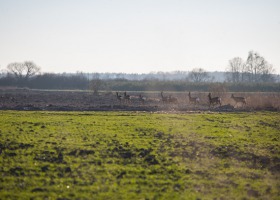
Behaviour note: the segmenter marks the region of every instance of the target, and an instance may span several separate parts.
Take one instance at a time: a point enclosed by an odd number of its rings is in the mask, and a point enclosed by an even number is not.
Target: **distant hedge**
[[[126,91],[198,91],[205,92],[217,89],[232,92],[280,92],[280,83],[238,83],[240,84],[234,83],[196,83],[184,81],[165,81],[145,80],[139,81],[117,80],[108,80],[106,81],[102,81],[103,83],[100,88],[100,90]]]
[[[199,91],[203,92],[219,90],[227,91],[231,92],[280,92],[280,83],[230,83],[226,82],[222,83],[218,82],[215,83],[211,82],[196,83],[185,80],[141,80],[113,79],[106,80],[100,80],[99,86],[98,90],[109,91]],[[70,89],[76,89],[85,90],[89,89],[90,82],[83,74],[79,74],[70,76],[59,75],[53,74],[44,74],[36,76],[31,79],[24,85],[22,85],[15,80],[12,76],[8,76],[0,78],[0,87],[7,86],[23,87],[27,87],[31,89],[55,89],[59,90]]]

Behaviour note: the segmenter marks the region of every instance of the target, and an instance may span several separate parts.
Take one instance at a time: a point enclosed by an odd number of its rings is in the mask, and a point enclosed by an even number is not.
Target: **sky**
[[[231,58],[240,57],[246,60],[249,51],[253,50],[259,53],[276,69],[276,73],[280,74],[280,0],[274,0],[126,0],[0,0],[0,70],[5,69],[8,64],[14,62],[32,61],[40,67],[43,72],[103,72],[146,73],[160,71],[190,71],[194,68],[202,68],[208,71],[225,71]]]

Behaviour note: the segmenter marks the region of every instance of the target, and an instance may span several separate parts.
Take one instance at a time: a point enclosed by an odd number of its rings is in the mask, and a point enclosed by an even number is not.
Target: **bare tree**
[[[227,79],[229,82],[233,82],[235,83],[242,82],[243,74],[245,68],[245,64],[241,57],[236,57],[230,60],[229,61],[229,65],[227,69],[227,74],[226,72]]]
[[[272,65],[271,65],[266,61],[264,57],[260,56],[261,55],[256,52],[252,51],[249,51],[247,59],[245,63],[240,57],[236,57],[230,60],[229,61],[229,66],[226,71],[227,71],[227,79],[228,81],[237,83],[238,82],[274,82],[273,74],[274,70]]]
[[[8,72],[15,76],[15,77],[19,83],[26,83],[29,79],[31,77],[35,75],[40,72],[40,67],[39,67],[34,63],[30,61],[26,61],[22,63],[20,63],[16,62],[8,64],[7,68]]]
[[[93,78],[90,82],[90,89],[94,91],[94,94],[98,94],[98,92],[101,86],[102,82],[100,78],[99,79],[99,74],[95,73],[97,74],[94,74]]]
[[[206,82],[211,80],[211,78],[207,72],[203,69],[201,68],[194,68],[189,74],[189,79],[194,82]]]
[[[273,81],[273,79],[272,74],[274,70],[272,66],[266,61],[264,57],[260,56],[257,52],[251,51],[248,54],[248,56],[246,64],[246,76],[249,82],[266,82]]]

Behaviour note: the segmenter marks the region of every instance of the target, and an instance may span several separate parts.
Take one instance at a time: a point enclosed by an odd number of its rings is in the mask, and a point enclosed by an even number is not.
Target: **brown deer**
[[[146,100],[145,96],[144,98],[140,93],[139,95],[139,99],[142,105],[143,104],[144,104]]]
[[[200,100],[199,97],[191,97],[191,93],[189,91],[188,98],[189,96],[189,101],[190,103],[199,104]]]
[[[124,99],[126,103],[130,103],[130,99],[131,101],[130,96],[131,95],[127,95],[126,90],[124,93]]]
[[[168,97],[164,96],[163,95],[163,90],[161,93],[162,101],[163,103],[167,103],[168,101]]]
[[[178,103],[178,99],[175,97],[171,97],[173,96],[169,95],[168,100],[169,103]]]
[[[116,96],[120,103],[121,103],[122,99],[122,96],[118,94],[120,93],[116,92]]]
[[[246,99],[245,97],[235,97],[232,93],[231,97],[235,102],[234,108],[238,103],[242,103],[242,107],[247,104]]]
[[[211,94],[211,93],[208,94],[209,102],[209,108],[212,104],[214,107],[215,104],[219,104],[221,107],[221,98],[219,97],[213,97],[212,99]]]
[[[175,97],[170,96],[172,95],[167,96],[163,96],[163,92],[161,92],[162,102],[165,103],[178,103],[178,99]]]

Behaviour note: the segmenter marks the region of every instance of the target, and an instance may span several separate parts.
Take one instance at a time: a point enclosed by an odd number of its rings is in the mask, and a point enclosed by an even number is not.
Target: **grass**
[[[279,174],[280,160],[280,147],[279,143],[280,117],[279,112],[233,113],[201,113],[175,114],[132,112],[34,112],[0,111],[0,199],[151,199],[278,199],[280,194]]]

